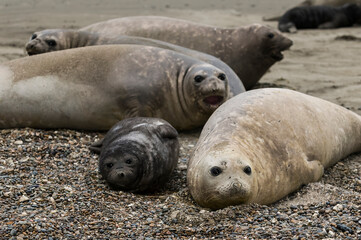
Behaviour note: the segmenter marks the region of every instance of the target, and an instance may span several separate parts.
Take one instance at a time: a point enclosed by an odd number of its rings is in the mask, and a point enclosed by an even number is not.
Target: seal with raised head
[[[133,44],[157,47],[172,50],[198,59],[211,64],[224,71],[227,76],[229,84],[229,91],[230,89],[229,98],[245,91],[245,89],[242,82],[233,70],[225,63],[218,58],[208,54],[186,48],[166,42],[152,39],[130,36],[122,36],[114,38],[109,38],[101,36],[100,34],[67,29],[47,29],[45,30],[33,33],[29,41],[26,45],[25,48],[28,54],[32,55],[55,51],[88,46],[97,45],[122,44]]]
[[[43,128],[66,128],[90,130],[109,130],[114,124],[123,119],[131,117],[155,117],[164,119],[178,130],[186,130],[203,126],[213,111],[223,103],[228,97],[228,81],[224,72],[212,65],[173,51],[154,47],[135,45],[106,45],[72,49],[27,57],[10,61],[0,65],[0,128],[24,127]]]
[[[148,192],[157,190],[165,184],[169,179],[178,162],[179,150],[178,133],[169,123],[161,119],[155,118],[146,118],[138,117],[125,119],[114,125],[107,133],[104,138],[90,147],[90,149],[100,154],[99,159],[99,171],[110,187],[121,190],[136,192]]]
[[[278,27],[280,31],[285,32],[295,32],[299,29],[327,29],[345,27],[349,27],[353,25],[358,22],[361,18],[361,8],[355,4],[346,4],[340,7],[322,6],[302,6],[293,8],[287,11],[280,19],[278,23]]]
[[[327,101],[291,90],[272,88],[264,88],[243,93],[229,100],[214,112],[205,125],[202,131],[194,152],[188,163],[187,181],[190,192],[194,199],[200,206],[215,209],[223,208],[228,206],[248,203],[271,204],[308,183],[317,181],[322,177],[325,168],[329,167],[350,154],[361,151],[361,117],[355,113],[342,107]]]
[[[289,49],[292,44],[291,40],[284,36],[278,31],[269,27],[258,24],[253,24],[248,26],[235,28],[224,28],[205,25],[179,19],[154,16],[139,16],[137,17],[129,17],[114,19],[98,23],[85,27],[79,30],[94,32],[106,37],[117,37],[121,35],[127,35],[143,37],[155,39],[167,42],[209,54],[219,58],[231,67],[242,81],[247,90],[253,87],[274,63],[283,59],[282,51]]]

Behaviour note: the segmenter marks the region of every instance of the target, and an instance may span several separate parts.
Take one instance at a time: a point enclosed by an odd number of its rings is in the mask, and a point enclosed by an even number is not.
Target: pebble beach
[[[22,129],[0,129],[0,239],[203,239],[361,239],[361,153],[351,155],[325,171],[324,175],[319,182],[309,184],[272,205],[259,205],[255,204],[234,206],[215,211],[200,207],[193,201],[186,184],[187,163],[193,151],[201,130],[180,133],[180,155],[177,167],[170,180],[162,189],[152,194],[137,194],[111,190],[98,173],[98,156],[88,149],[90,145],[104,136],[106,132],[87,132],[63,129],[47,130],[24,128]],[[206,24],[227,27],[243,26],[253,23],[267,24],[276,27],[277,22],[263,22],[261,17],[279,13],[299,2],[293,0],[270,1],[266,0],[244,1],[200,1],[196,3],[189,1],[122,1],[108,0],[104,1],[82,0],[75,1],[13,0],[0,0],[0,63],[25,56],[24,45],[34,31],[50,28],[79,28],[95,22],[118,17],[137,15],[159,15],[186,19]],[[355,40],[361,38],[361,27],[353,27],[331,30],[309,30],[286,35],[295,42],[291,49],[285,52],[285,58],[273,66],[263,77],[257,87],[279,87],[292,89],[333,102],[361,115],[361,70],[360,61],[361,49],[360,42]]]

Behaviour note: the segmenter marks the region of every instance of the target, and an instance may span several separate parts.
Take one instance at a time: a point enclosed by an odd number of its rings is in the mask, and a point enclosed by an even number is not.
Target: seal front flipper
[[[158,125],[157,129],[159,130],[159,133],[162,138],[174,139],[178,137],[178,133],[176,129],[173,127],[169,125],[161,124],[163,125]]]
[[[101,149],[103,145],[104,138],[100,140],[92,144],[92,145],[88,148],[92,151],[98,154],[100,154],[101,150]]]
[[[308,173],[305,179],[308,179],[302,184],[306,184],[311,182],[315,182],[319,180],[320,180],[324,173],[324,167],[320,161],[316,160],[312,159],[314,160],[308,160],[306,164],[308,172]]]

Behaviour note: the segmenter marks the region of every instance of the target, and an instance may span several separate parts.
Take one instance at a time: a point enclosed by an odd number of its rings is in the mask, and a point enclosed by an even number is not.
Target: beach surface
[[[0,129],[0,239],[100,239],[133,238],[146,239],[159,238],[246,238],[253,239],[266,238],[307,239],[311,238],[332,239],[361,239],[361,154],[354,154],[327,170],[319,182],[310,184],[271,206],[264,206],[255,204],[229,207],[218,211],[210,211],[197,206],[192,199],[186,186],[186,167],[199,135],[199,131],[180,133],[181,150],[178,166],[170,182],[159,192],[149,195],[141,195],[111,190],[100,177],[98,170],[98,156],[88,150],[89,145],[103,136],[104,132],[87,132],[68,130],[48,130],[28,129]],[[24,46],[34,31],[52,28],[66,28],[77,29],[99,21],[120,17],[142,15],[158,15],[184,19],[221,27],[234,27],[257,23],[269,25],[276,28],[278,22],[264,22],[261,17],[279,14],[301,2],[293,0],[206,0],[199,1],[173,0],[167,1],[153,0],[78,0],[74,1],[60,0],[0,0],[0,63],[26,56]],[[273,65],[256,87],[279,87],[292,89],[333,102],[361,115],[361,40],[361,26],[329,30],[312,30],[300,31],[296,34],[286,34],[295,44],[286,52],[283,60]],[[351,38],[335,38],[350,35],[357,38]]]

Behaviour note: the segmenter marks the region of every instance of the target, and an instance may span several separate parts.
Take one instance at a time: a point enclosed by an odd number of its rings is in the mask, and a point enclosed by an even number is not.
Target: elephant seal
[[[155,117],[164,119],[178,130],[186,130],[203,126],[212,112],[228,98],[228,81],[224,72],[209,64],[173,51],[153,47],[136,45],[107,45],[72,49],[54,52],[17,59],[0,65],[0,128],[24,127],[41,128],[66,128],[90,130],[108,130],[116,123],[124,118],[135,117]]]
[[[322,6],[306,6],[293,8],[287,11],[280,19],[278,23],[278,29],[283,32],[295,32],[299,29],[313,29],[317,28],[322,29],[327,29],[343,27],[348,27],[353,25],[361,19],[361,8],[354,4],[346,4],[340,7]]]
[[[88,31],[100,34],[105,37],[116,37],[120,35],[129,35],[156,39],[206,53],[214,56],[220,59],[230,66],[242,81],[247,90],[253,87],[273,64],[283,59],[282,51],[289,49],[293,42],[279,32],[269,27],[258,24],[253,24],[248,26],[236,28],[223,28],[205,25],[183,20],[165,17],[149,16],[139,16],[137,17],[129,17],[114,19],[94,24],[80,29],[82,31]]]
[[[99,171],[108,184],[115,189],[124,190],[134,192],[150,192],[158,189],[168,181],[178,162],[179,150],[178,133],[169,123],[161,119],[155,118],[146,118],[138,117],[125,119],[114,125],[107,133],[104,138],[90,147],[90,149],[100,154],[99,159]]]
[[[225,63],[216,57],[197,51],[189,49],[165,42],[157,40],[139,37],[129,36],[122,36],[115,38],[108,38],[100,36],[100,34],[67,29],[49,29],[33,33],[29,41],[26,45],[25,48],[28,54],[32,55],[61,50],[96,45],[121,44],[133,44],[157,47],[172,50],[201,60],[215,66],[225,72],[227,76],[229,84],[229,91],[230,89],[229,98],[245,91],[245,89],[242,82],[233,70]]]
[[[361,6],[361,0],[306,0],[294,7],[305,6],[329,6],[338,7],[348,3],[353,3],[359,5],[357,6]],[[279,21],[280,17],[281,19],[282,14],[277,14],[279,15],[273,16],[263,17],[263,20],[266,21]]]
[[[263,88],[243,93],[229,100],[214,112],[205,125],[202,131],[194,152],[188,163],[187,182],[191,195],[200,206],[215,209],[223,208],[232,205],[251,203],[270,204],[280,199],[308,183],[318,181],[322,176],[325,168],[329,167],[350,154],[361,150],[361,116],[342,107],[327,101],[291,90],[272,88]]]

